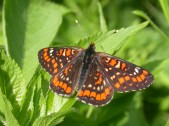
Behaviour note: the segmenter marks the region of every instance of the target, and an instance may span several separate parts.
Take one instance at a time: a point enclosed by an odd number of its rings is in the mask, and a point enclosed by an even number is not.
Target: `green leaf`
[[[11,57],[6,56],[2,50],[0,52],[0,64],[1,62],[0,69],[0,86],[3,93],[12,104],[13,106],[17,107],[17,106],[22,104],[22,102],[21,102],[26,91],[26,89],[25,80],[21,71],[19,67],[15,62],[15,61],[10,58]]]
[[[148,15],[142,11],[136,10],[134,11],[133,12],[133,13],[141,17],[142,17],[148,21],[149,21],[152,26],[153,28],[154,26],[154,30],[155,29],[167,40],[169,40],[168,36],[153,22],[149,16],[148,18]]]
[[[98,39],[96,45],[98,50],[104,50],[104,52],[112,54],[110,53],[114,53],[112,52],[119,50],[126,42],[128,38],[134,34],[135,34],[139,31],[144,28],[148,25],[148,22],[143,22],[145,23],[142,23],[138,25],[131,26],[127,28],[118,30],[118,32],[114,33],[114,31],[110,31],[106,33]]]
[[[4,39],[2,27],[2,12],[0,10],[0,18],[1,16],[0,21],[0,46],[4,46],[4,42],[3,44]]]
[[[38,114],[40,110],[39,110],[41,106],[40,105],[39,108],[37,109],[38,104],[39,106],[40,104],[39,101],[40,100],[35,98],[40,96],[39,95],[39,93],[42,93],[40,92],[35,92],[39,89],[36,89],[40,82],[38,81],[41,81],[40,75],[39,74],[35,74],[32,79],[30,83],[28,85],[26,94],[23,96],[24,98],[22,102],[22,104],[20,108],[20,111],[17,116],[18,120],[18,123],[19,121],[20,125],[24,125],[32,123],[31,121],[34,120],[35,117],[34,116],[38,117],[40,115]],[[36,96],[37,94],[38,96]],[[38,110],[34,110],[36,109]]]
[[[63,104],[60,110],[59,111],[59,112],[63,112],[71,108],[77,100],[76,96],[77,97],[75,94],[74,96],[68,99],[65,103],[66,104]]]
[[[169,25],[169,1],[167,0],[159,0],[163,11],[165,17]]]
[[[0,96],[1,106],[4,110],[5,119],[6,119],[5,125],[10,126],[19,126],[19,124],[12,112],[12,106],[6,97],[2,94],[1,89],[0,92]]]
[[[162,60],[160,61],[160,60],[158,61],[158,66],[155,67],[155,65],[157,64],[156,62],[152,63],[151,65],[153,65],[154,67],[153,73],[155,74],[155,76],[158,76],[159,73],[166,69],[166,67],[168,67],[169,65],[168,64],[169,64],[169,58],[165,60]],[[155,64],[156,63],[156,64]]]
[[[4,114],[5,116],[5,108],[4,103],[3,94],[1,90],[3,89],[0,87],[0,104],[1,102],[0,107],[0,113]],[[3,121],[3,117],[1,117],[2,119]],[[0,70],[0,72],[1,72],[1,71]],[[0,75],[0,77],[1,77],[1,76]]]
[[[33,126],[54,126],[58,124],[63,121],[64,115],[68,113],[69,112],[71,111],[69,110],[67,110],[67,111],[55,113],[51,114],[47,116],[38,118],[33,124]]]
[[[165,125],[165,126],[169,126],[169,119],[168,119]]]
[[[142,104],[142,96],[140,92],[136,92],[138,93],[135,93],[134,98],[133,97],[130,107],[129,105],[129,110],[127,116],[128,119],[126,123],[126,126],[131,126],[137,124],[137,126],[148,126],[148,122],[147,122],[145,117],[144,116],[143,110],[142,107],[143,107]]]
[[[29,0],[31,1],[23,0],[6,0],[4,4],[4,26],[5,32],[4,30],[6,41],[6,47],[7,51],[11,56],[19,65],[23,71],[24,74],[26,79],[26,83],[28,83],[32,77],[35,71],[38,64],[37,55],[38,51],[42,48],[49,46],[56,34],[59,28],[62,21],[62,15],[67,12],[66,9],[51,2],[43,0]]]
[[[100,21],[99,19],[100,23],[100,30],[104,32],[108,30],[107,29],[106,21],[103,14],[102,8],[100,2],[98,2],[98,6],[99,14]]]
[[[112,102],[111,102],[107,105],[103,107],[99,112],[96,107],[95,112],[94,114],[93,112],[93,117],[95,113],[97,116],[98,123],[104,125],[102,124],[106,124],[106,123],[120,115],[120,116],[124,115],[121,113],[123,113],[127,110],[128,106],[130,106],[132,99],[132,95],[133,97],[134,93],[127,93],[124,95],[123,93],[122,95],[118,94],[119,96],[120,97],[115,96],[115,97]],[[113,123],[117,121],[117,122],[120,120],[114,120],[114,122]]]
[[[95,49],[98,51],[102,51],[108,53],[113,53],[113,52],[118,50],[126,43],[128,38],[134,34],[135,34],[142,29],[147,26],[149,22],[145,22],[143,23],[142,23],[138,25],[131,26],[127,28],[124,29],[124,28],[121,29],[117,32],[114,30],[102,33],[103,32],[100,32],[89,37],[81,40],[77,43],[77,45],[82,47],[86,47],[90,44],[88,43],[94,42],[97,48]]]
[[[102,33],[102,32],[97,33],[92,36],[83,39],[78,42],[77,45],[82,47],[86,47],[90,44],[88,43],[94,42],[97,48],[95,49],[98,51],[103,51],[107,53],[113,53],[113,52],[118,50],[126,43],[128,38],[134,34],[138,33],[137,32],[141,30],[147,26],[149,22],[148,21],[143,23],[142,23],[138,25],[131,26],[127,28],[123,29],[125,28],[120,29],[117,33],[116,30],[114,30]]]
[[[33,122],[34,122],[35,119],[41,115],[43,115],[43,113],[41,113],[42,105],[43,107],[44,101],[43,103],[44,99],[42,93],[41,87],[41,83],[42,79],[41,81],[41,76],[38,74],[34,82],[35,86],[35,88],[32,101],[33,101],[32,113],[34,113],[30,116],[32,116],[30,120],[31,123]],[[33,124],[31,124],[29,124],[31,125]]]
[[[59,112],[67,110],[73,106],[73,105],[76,101],[76,97],[74,96],[69,98],[65,98],[56,94],[49,88],[49,84],[51,77],[46,71],[42,70],[41,72],[42,78],[40,89],[42,90],[41,97],[42,95],[42,101],[40,102],[40,106],[42,107],[41,109],[40,116],[49,115],[55,112]]]
[[[54,112],[62,112],[71,108],[76,101],[76,97],[75,96],[70,98],[65,98],[61,96],[59,96],[53,92],[51,91],[50,90],[48,95],[47,102],[47,108],[46,106],[47,110],[47,114],[50,114]]]

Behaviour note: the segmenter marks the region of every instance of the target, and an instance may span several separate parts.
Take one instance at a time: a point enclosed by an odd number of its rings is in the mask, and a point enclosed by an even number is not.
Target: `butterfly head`
[[[87,48],[93,51],[95,51],[95,47],[96,49],[94,42],[91,42],[90,46]]]

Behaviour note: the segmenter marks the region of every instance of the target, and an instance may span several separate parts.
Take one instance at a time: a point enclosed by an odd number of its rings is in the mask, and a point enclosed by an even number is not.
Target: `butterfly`
[[[105,105],[110,102],[112,98],[115,91],[119,92],[123,92],[134,91],[144,89],[152,84],[154,78],[152,74],[148,71],[138,66],[114,56],[101,52],[95,52],[95,44],[92,42],[87,49],[76,47],[63,47],[59,48],[55,47],[51,47],[42,49],[38,52],[38,58],[41,65],[52,77],[50,81],[50,88],[57,94],[62,96],[69,97],[73,95],[76,90],[77,92],[77,99],[85,103],[96,106],[101,106]]]

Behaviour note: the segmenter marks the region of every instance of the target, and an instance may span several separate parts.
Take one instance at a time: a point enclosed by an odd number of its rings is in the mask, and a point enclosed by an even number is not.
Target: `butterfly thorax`
[[[95,47],[94,43],[91,43],[89,47],[86,49],[83,60],[83,64],[82,69],[80,74],[79,85],[78,90],[82,88],[81,87],[83,84],[87,75],[88,75],[89,67],[90,69],[90,64],[93,62],[95,54]]]
[[[83,59],[83,63],[86,64],[90,64],[90,63],[92,60],[94,56],[95,52],[95,45],[94,44],[90,44],[90,46],[86,49],[85,54]]]

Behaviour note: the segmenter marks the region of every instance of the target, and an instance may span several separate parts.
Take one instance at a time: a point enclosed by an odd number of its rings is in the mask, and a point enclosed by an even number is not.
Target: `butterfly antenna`
[[[75,20],[76,25],[77,24],[79,29],[83,35],[84,37],[85,35],[85,39],[87,35],[84,31],[83,29],[82,31],[82,29],[78,21],[79,20]]]
[[[87,35],[83,29],[81,27],[78,21],[79,20],[75,20],[75,22],[77,25],[79,29],[83,36],[86,36],[84,37],[87,41]]]

